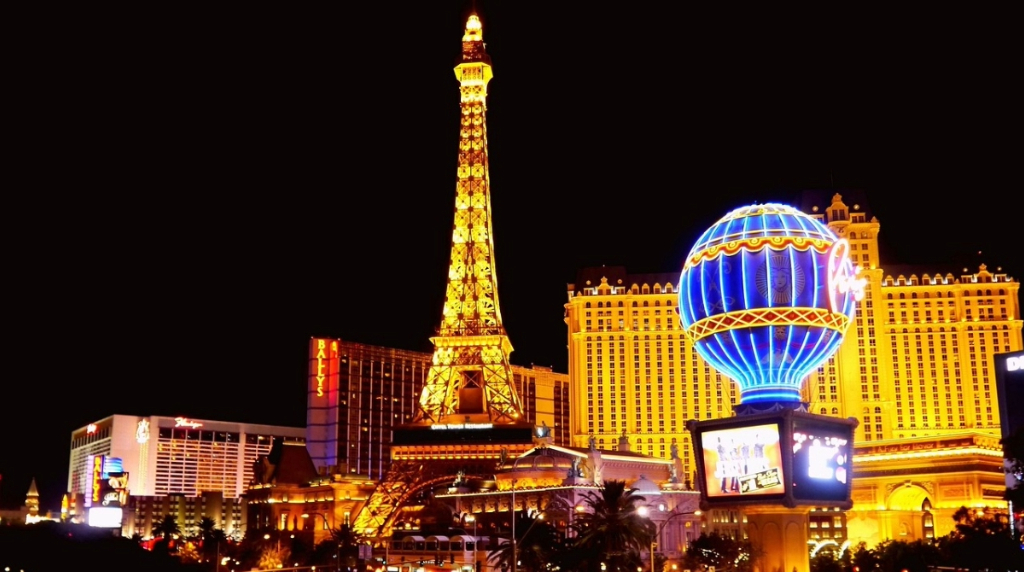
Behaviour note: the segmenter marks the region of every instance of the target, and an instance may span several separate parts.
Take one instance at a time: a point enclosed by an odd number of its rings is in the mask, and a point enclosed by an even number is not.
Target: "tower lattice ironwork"
[[[445,481],[458,473],[481,474],[492,469],[499,458],[524,452],[532,446],[531,435],[515,385],[508,357],[513,349],[502,324],[495,271],[486,123],[487,86],[493,74],[483,41],[481,20],[473,13],[466,22],[461,55],[454,69],[460,84],[461,105],[455,210],[447,286],[440,326],[431,340],[435,349],[413,423],[395,431],[390,470],[355,519],[354,530],[379,539],[389,536],[398,509],[429,487]],[[456,440],[454,432],[479,431],[480,436],[467,438],[465,432]],[[437,435],[452,434],[452,440],[438,441]],[[441,427],[447,431],[429,431]]]
[[[459,149],[454,219],[446,294],[438,335],[431,338],[434,347],[433,362],[421,394],[417,421],[440,423],[457,414],[462,421],[468,414],[476,421],[499,423],[516,422],[522,415],[522,406],[514,387],[509,358],[512,348],[501,321],[495,270],[487,144],[486,111],[487,85],[492,76],[492,68],[483,43],[481,22],[475,14],[468,18],[463,38],[461,58],[455,67],[455,73],[460,83],[461,105]]]

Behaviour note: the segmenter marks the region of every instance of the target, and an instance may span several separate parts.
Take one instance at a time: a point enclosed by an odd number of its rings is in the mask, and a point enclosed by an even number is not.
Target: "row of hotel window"
[[[161,427],[158,434],[160,439],[190,440],[197,441],[222,442],[239,442],[241,434],[236,432],[213,431],[188,428],[167,428]],[[269,445],[276,440],[281,440],[297,442],[304,442],[304,438],[254,434],[245,434],[245,444],[262,444]]]

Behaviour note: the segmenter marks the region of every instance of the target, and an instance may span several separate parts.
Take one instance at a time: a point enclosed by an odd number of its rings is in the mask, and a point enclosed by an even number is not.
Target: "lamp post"
[[[655,549],[661,533],[670,521],[677,517],[687,515],[691,515],[700,516],[701,510],[676,512],[674,511],[663,521],[659,524],[653,520],[653,511],[645,506],[638,507],[638,512],[641,516],[649,518],[651,522],[655,527],[655,532],[652,536],[649,555],[650,561],[650,568],[651,572],[655,572]]]
[[[518,556],[517,545],[517,541],[515,529],[516,513],[516,503],[515,499],[516,487],[518,480],[515,475],[518,463],[525,457],[519,457],[512,463],[512,470],[513,476],[512,480],[511,503],[511,517],[512,523],[511,527],[512,543],[512,572],[517,572]]]
[[[473,526],[473,538],[474,542],[473,557],[474,567],[477,560],[477,545],[479,541],[477,534],[477,519],[474,514],[470,514],[465,517],[466,522],[472,522]]]
[[[327,518],[324,514],[316,512],[305,513],[300,516],[304,519],[307,519],[313,516],[314,528],[315,526],[315,517],[319,516],[323,519],[325,528],[330,532],[332,537],[336,543],[336,569],[340,572],[342,568],[340,555],[341,543],[338,535],[328,522]],[[314,532],[314,539],[315,537],[315,530]]]

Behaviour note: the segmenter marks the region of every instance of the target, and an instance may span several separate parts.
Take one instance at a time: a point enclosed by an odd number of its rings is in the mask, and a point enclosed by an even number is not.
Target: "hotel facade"
[[[856,419],[853,498],[854,508],[842,515],[825,514],[812,518],[811,539],[875,543],[884,540],[938,537],[952,530],[952,513],[961,506],[1005,509],[999,411],[993,355],[1022,349],[1019,283],[1001,271],[983,266],[958,272],[914,269],[884,264],[879,255],[880,222],[870,214],[862,194],[805,193],[800,208],[850,241],[852,259],[869,283],[843,344],[803,385],[803,399],[812,413]],[[739,399],[739,386],[703,361],[683,334],[678,317],[678,272],[635,275],[620,267],[582,268],[575,283],[569,284],[565,316],[568,338],[572,446],[582,446],[592,434],[600,447],[612,446],[622,433],[630,434],[632,450],[667,459],[673,443],[678,447],[688,482],[695,472],[694,450],[684,422],[732,416]],[[743,520],[739,512],[714,512],[706,519],[734,524]]]
[[[91,483],[89,458],[100,455],[121,460],[121,470],[129,474],[128,488],[131,496],[156,497],[170,495],[198,496],[202,493],[221,493],[226,498],[236,498],[243,495],[253,476],[253,466],[258,456],[268,454],[273,440],[304,441],[305,428],[298,428],[206,420],[153,416],[113,415],[74,430],[71,435],[68,492],[85,496]]]

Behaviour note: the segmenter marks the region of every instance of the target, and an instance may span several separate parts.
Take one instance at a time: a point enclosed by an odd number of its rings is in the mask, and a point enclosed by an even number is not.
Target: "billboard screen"
[[[807,411],[792,409],[702,421],[693,420],[686,422],[696,449],[697,481],[701,490],[701,503],[705,508],[749,504],[778,504],[789,507],[808,505],[848,508],[852,506],[851,500],[853,433],[858,421],[812,414]]]
[[[1002,433],[1002,437],[1008,437],[1024,429],[1024,408],[1018,407],[1010,407],[1010,404],[1024,402],[1024,350],[1015,352],[994,354],[993,358],[996,377],[997,395]]]
[[[793,498],[799,501],[834,501],[841,502],[849,499],[852,473],[852,427],[847,424],[830,423],[827,419],[817,420],[808,420],[799,418],[793,420],[791,439],[793,453],[792,468],[792,490]]]
[[[111,473],[107,475],[101,487],[102,506],[122,507],[127,506],[128,486],[128,480],[129,474],[125,472]]]
[[[122,528],[122,523],[123,509],[119,507],[109,507],[95,506],[88,509],[88,525],[92,527],[105,528]]]
[[[778,423],[764,423],[755,425],[712,429],[702,432],[700,440],[704,468],[703,483],[709,500],[737,497],[761,497],[771,495],[782,495],[785,491],[785,478],[780,440],[780,427]]]

